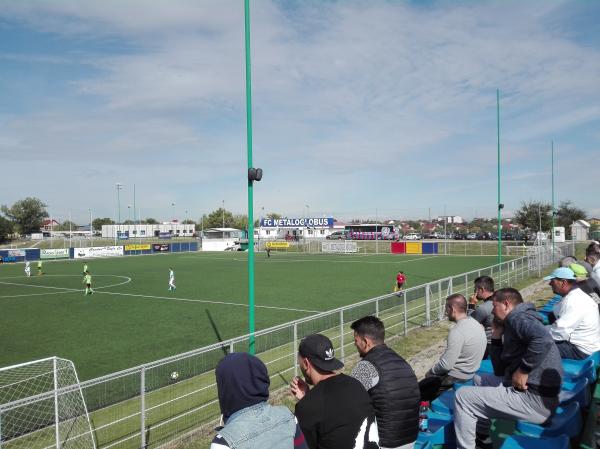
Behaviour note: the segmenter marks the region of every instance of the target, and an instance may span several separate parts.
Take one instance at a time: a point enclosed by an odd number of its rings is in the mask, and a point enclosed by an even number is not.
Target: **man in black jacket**
[[[541,322],[533,304],[524,302],[518,290],[511,288],[504,288],[495,292],[493,298],[493,312],[491,356],[495,375],[475,376],[475,387],[464,386],[456,392],[455,403],[454,424],[458,449],[471,449],[475,447],[492,447],[489,437],[489,420],[493,418],[520,419],[539,424],[545,422],[557,408],[562,374],[560,355],[552,338]]]
[[[401,356],[385,345],[384,340],[385,331],[383,322],[379,318],[372,316],[366,316],[352,323],[351,328],[354,332],[355,345],[362,359],[353,369],[351,376],[359,380],[368,392],[372,400],[376,415],[379,433],[379,442],[382,449],[392,449],[411,447],[416,439],[418,432],[418,421],[420,394],[416,376],[412,368]]]

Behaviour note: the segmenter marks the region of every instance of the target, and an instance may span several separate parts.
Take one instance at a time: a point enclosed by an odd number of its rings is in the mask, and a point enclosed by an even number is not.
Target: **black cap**
[[[334,349],[332,343],[326,336],[319,334],[312,334],[301,340],[299,347],[299,353],[301,356],[309,359],[313,365],[323,371],[331,372],[343,368],[344,364],[339,360],[334,357]]]

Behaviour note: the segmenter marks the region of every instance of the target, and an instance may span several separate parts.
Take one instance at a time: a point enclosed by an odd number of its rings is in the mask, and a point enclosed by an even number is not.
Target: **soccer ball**
[[[171,380],[177,380],[179,377],[179,373],[176,371],[172,371],[174,372],[171,372],[170,376]]]

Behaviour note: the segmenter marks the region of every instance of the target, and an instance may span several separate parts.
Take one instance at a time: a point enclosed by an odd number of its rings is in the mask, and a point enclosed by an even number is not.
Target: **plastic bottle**
[[[427,412],[429,411],[430,403],[427,401],[423,401],[420,403],[419,416],[419,431],[423,432],[427,432],[428,430],[428,416]]]

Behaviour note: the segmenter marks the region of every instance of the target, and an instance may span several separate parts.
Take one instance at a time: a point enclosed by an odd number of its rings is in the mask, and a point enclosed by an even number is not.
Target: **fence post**
[[[426,284],[425,287],[425,291],[426,311],[426,319],[425,323],[428,328],[430,325],[430,284]]]
[[[441,280],[439,280],[438,283],[438,292],[439,296],[438,307],[438,320],[441,321],[442,317],[442,289]]]
[[[375,303],[375,316],[378,317],[379,317],[379,298],[376,298]]]
[[[145,420],[145,366],[141,366],[140,392],[140,409],[141,415],[140,414],[141,437],[141,449],[146,449]]]
[[[404,336],[406,336],[408,332],[408,327],[407,308],[407,304],[406,291],[403,291],[403,295],[404,317]]]
[[[234,341],[232,341],[234,340],[230,341],[229,348],[229,352],[230,354],[234,352]]]
[[[344,317],[343,310],[344,309],[340,310],[340,340],[341,360],[343,363],[344,359]]]
[[[297,323],[294,323],[293,330],[293,352],[294,358],[293,356],[294,364],[294,376],[298,376],[298,363],[296,353],[298,346],[298,334]]]
[[[464,284],[465,291],[465,295],[463,296],[468,297],[468,274],[465,274],[465,286]]]

